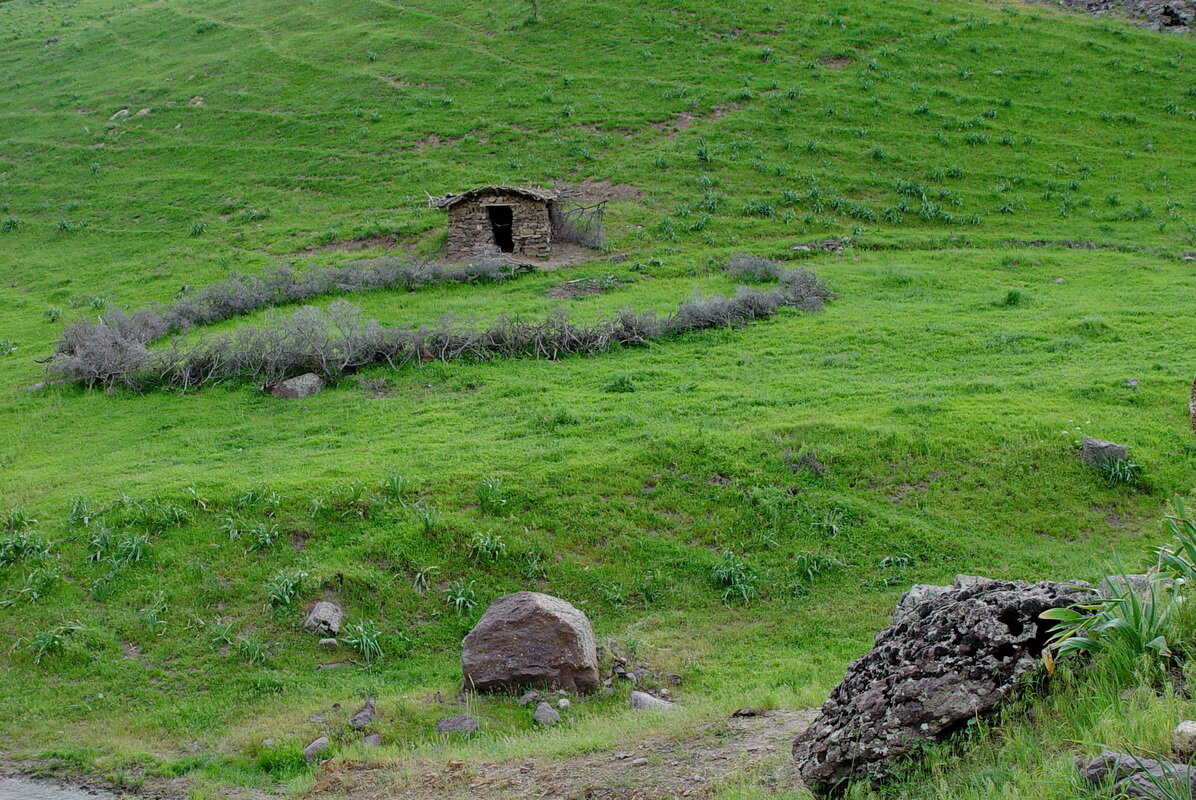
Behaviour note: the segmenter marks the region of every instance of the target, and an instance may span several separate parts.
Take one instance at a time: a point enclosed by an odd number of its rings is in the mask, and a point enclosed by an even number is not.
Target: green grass
[[[816,704],[867,645],[905,586],[962,572],[1014,578],[1098,578],[1113,548],[1131,555],[1161,536],[1158,513],[1170,496],[1191,491],[1196,449],[1186,418],[1196,286],[1185,252],[1195,248],[1193,42],[1108,20],[1019,5],[941,2],[672,4],[543,3],[538,24],[518,2],[55,2],[0,3],[0,269],[0,508],[21,507],[52,552],[0,567],[0,593],[20,599],[0,611],[4,756],[112,775],[187,774],[204,792],[235,784],[301,790],[312,774],[294,755],[317,731],[306,715],[376,693],[385,710],[380,730],[400,751],[439,752],[432,695],[457,690],[459,640],[497,594],[530,587],[566,597],[590,614],[600,639],[632,640],[657,670],[681,674],[687,726],[765,696],[780,705]],[[114,308],[169,302],[179,290],[279,264],[321,265],[382,252],[307,248],[394,233],[403,248],[429,255],[443,242],[443,218],[424,197],[488,182],[549,185],[554,178],[632,183],[645,197],[610,205],[608,249],[630,255],[491,285],[363,294],[351,299],[386,325],[544,314],[559,306],[588,321],[628,308],[668,311],[693,291],[733,292],[722,266],[735,251],[792,260],[826,278],[840,298],[819,315],[782,314],[742,330],[712,330],[601,357],[443,364],[367,372],[303,402],[280,402],[235,382],[189,394],[26,390],[66,324]],[[299,629],[300,604],[334,592],[383,653],[365,669],[312,671],[331,656]],[[533,753],[546,745],[509,700],[477,700],[483,732],[453,752]],[[147,536],[143,558],[92,561],[89,527],[67,522],[78,496],[98,509],[123,496],[134,499],[105,515],[115,540]],[[609,745],[627,723],[617,697],[575,705],[578,721],[554,753]],[[1073,441],[1084,433],[1127,443],[1141,471],[1132,485],[1080,466]],[[1014,763],[985,790],[918,778],[924,796],[999,797],[1003,787],[1063,769],[1066,745],[1047,766]],[[563,303],[545,296],[555,282],[611,275],[612,290]],[[280,577],[305,573],[304,597],[279,603]],[[840,254],[790,249],[829,236],[851,240]],[[737,584],[714,574],[725,551],[744,566]],[[793,467],[809,451],[827,474]],[[269,311],[210,327],[231,332]],[[339,735],[333,753],[356,751]]]

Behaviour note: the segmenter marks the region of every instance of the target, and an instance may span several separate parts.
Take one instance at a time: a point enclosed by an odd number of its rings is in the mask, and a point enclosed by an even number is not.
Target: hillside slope
[[[1,568],[0,731],[4,756],[132,783],[180,776],[198,795],[306,789],[316,779],[298,749],[327,726],[308,717],[378,695],[386,763],[417,755],[582,754],[638,733],[682,736],[743,705],[799,708],[819,703],[909,584],[969,572],[1021,578],[1096,578],[1114,547],[1133,555],[1160,534],[1155,519],[1170,496],[1191,491],[1196,452],[1187,419],[1196,240],[1196,50],[1191,39],[1032,5],[946,2],[644,2],[543,1],[536,21],[524,2],[12,1],[0,4],[0,396],[0,499],[10,556]],[[607,210],[608,251],[580,265],[503,282],[353,295],[366,315],[393,326],[568,312],[589,321],[629,308],[669,312],[694,291],[733,293],[724,264],[737,251],[799,263],[825,278],[839,297],[818,315],[786,311],[767,321],[587,358],[506,360],[370,370],[304,402],[282,403],[236,381],[189,394],[86,391],[72,386],[30,392],[66,323],[170,300],[234,274],[436,253],[445,221],[425,197],[489,182],[549,186],[556,180],[628,186]],[[600,636],[679,682],[686,713],[673,721],[630,719],[621,694],[574,705],[567,728],[548,743],[510,700],[470,701],[484,728],[475,740],[447,751],[431,729],[459,685],[458,641],[496,595],[531,587],[567,598],[589,613]],[[352,651],[326,652],[298,628],[304,605],[322,594],[342,601],[352,623],[377,627],[384,658],[366,667],[314,671]],[[1073,442],[1085,433],[1128,443],[1143,475],[1128,486],[1079,465]],[[607,290],[570,301],[549,297],[550,288],[572,278],[597,278]],[[347,731],[335,730],[334,756],[365,757]],[[233,330],[285,310],[254,313],[191,335]],[[739,583],[718,585],[717,564],[738,566]]]

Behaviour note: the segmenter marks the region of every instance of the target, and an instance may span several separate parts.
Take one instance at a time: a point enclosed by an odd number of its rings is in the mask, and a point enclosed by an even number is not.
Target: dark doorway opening
[[[496,244],[502,252],[509,253],[514,251],[513,230],[513,210],[511,206],[501,206],[493,205],[486,208]]]

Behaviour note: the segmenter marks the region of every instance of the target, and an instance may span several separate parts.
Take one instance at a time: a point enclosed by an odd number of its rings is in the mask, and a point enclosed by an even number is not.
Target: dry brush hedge
[[[668,317],[649,312],[624,311],[608,320],[590,324],[574,323],[561,311],[537,321],[501,317],[486,327],[472,327],[446,315],[434,325],[417,328],[387,327],[363,317],[359,308],[341,299],[325,310],[303,306],[288,317],[186,345],[177,339],[159,350],[150,347],[154,331],[164,330],[152,315],[171,320],[159,310],[111,313],[101,321],[78,323],[69,328],[48,365],[48,379],[95,387],[123,387],[137,391],[157,389],[191,389],[236,379],[270,383],[311,371],[332,382],[364,367],[387,364],[394,369],[414,361],[484,360],[499,357],[526,357],[554,359],[573,354],[595,354],[709,328],[737,326],[772,315],[785,306],[813,313],[834,295],[815,274],[804,269],[776,270],[779,286],[769,289],[739,287],[734,296],[691,296]],[[209,308],[229,309],[236,305],[222,300],[208,304]],[[263,290],[262,298],[277,295]]]

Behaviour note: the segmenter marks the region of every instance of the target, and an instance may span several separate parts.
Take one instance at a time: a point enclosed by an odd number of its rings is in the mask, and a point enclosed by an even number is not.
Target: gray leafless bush
[[[183,295],[168,306],[155,306],[130,313],[114,310],[108,311],[100,322],[83,321],[69,326],[56,347],[55,360],[73,357],[79,347],[96,336],[97,326],[107,328],[126,343],[146,345],[169,334],[184,332],[194,326],[211,324],[270,307],[306,301],[324,295],[362,292],[384,288],[402,288],[410,291],[441,283],[503,281],[515,276],[516,268],[498,260],[482,259],[472,264],[450,266],[400,261],[396,259],[374,259],[298,273],[286,266],[255,276],[234,275],[223,281]]]
[[[190,389],[238,378],[268,383],[311,371],[332,382],[365,366],[386,364],[395,369],[411,362],[433,360],[483,360],[501,357],[557,359],[569,355],[602,353],[618,347],[636,346],[702,329],[743,325],[775,314],[782,306],[817,312],[832,295],[816,275],[805,270],[783,270],[778,287],[766,290],[740,286],[733,297],[692,295],[670,316],[661,317],[649,312],[624,311],[612,319],[591,324],[574,323],[560,310],[537,322],[503,316],[483,328],[446,315],[432,325],[419,328],[386,327],[363,317],[359,308],[346,300],[335,301],[327,311],[308,306],[231,334],[209,337],[187,347],[177,338],[169,346],[152,351],[142,339],[146,326],[136,315],[110,314],[106,320],[73,327],[48,369],[51,378],[76,382],[88,386],[122,386],[141,391],[157,388]]]

